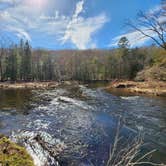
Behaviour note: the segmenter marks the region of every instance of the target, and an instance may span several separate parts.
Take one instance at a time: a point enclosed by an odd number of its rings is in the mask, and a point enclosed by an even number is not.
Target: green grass
[[[2,137],[1,139],[0,137],[0,165],[3,166],[34,166],[33,161],[29,154],[26,152],[25,148],[22,147],[12,142],[8,139],[6,137]]]

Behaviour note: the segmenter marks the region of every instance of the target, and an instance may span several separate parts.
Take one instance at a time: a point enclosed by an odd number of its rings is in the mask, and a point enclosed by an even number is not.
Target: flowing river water
[[[119,116],[124,118],[124,126],[121,130],[121,134],[124,139],[130,136],[137,135],[138,131],[144,132],[144,140],[146,144],[146,150],[156,149],[157,150],[152,157],[153,161],[166,163],[166,102],[165,98],[130,95],[126,93],[116,92],[107,92],[98,87],[81,85],[64,85],[53,89],[45,90],[0,90],[0,133],[7,135],[14,141],[23,145],[32,156],[36,165],[39,166],[55,166],[59,165],[66,166],[105,166],[109,155],[110,146],[113,142],[115,135]]]

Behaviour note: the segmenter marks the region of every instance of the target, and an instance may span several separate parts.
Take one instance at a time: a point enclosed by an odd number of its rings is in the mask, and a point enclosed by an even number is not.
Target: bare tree
[[[130,20],[128,20],[126,24],[132,28],[133,29],[139,32],[145,37],[147,37],[153,40],[157,45],[166,50],[166,0],[162,0],[162,2],[160,8],[157,9],[148,13],[145,13],[141,11],[138,13],[138,17],[136,22],[134,22]]]
[[[166,166],[165,164],[158,164],[153,162],[149,160],[152,154],[156,151],[155,149],[148,152],[144,154],[141,154],[141,148],[143,145],[143,137],[141,133],[140,132],[138,136],[136,136],[132,141],[130,137],[127,141],[125,141],[124,145],[121,146],[122,137],[120,137],[120,130],[122,126],[123,128],[123,123],[119,120],[117,127],[117,130],[115,136],[114,142],[110,150],[109,157],[106,166],[136,166],[141,165],[162,166]]]

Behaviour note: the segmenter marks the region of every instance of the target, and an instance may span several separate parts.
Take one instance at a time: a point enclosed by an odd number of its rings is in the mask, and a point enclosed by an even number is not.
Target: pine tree
[[[24,59],[23,62],[24,60],[24,65],[23,69],[25,78],[25,81],[30,81],[32,78],[32,72],[31,74],[32,68],[31,53],[31,48],[28,41],[27,40],[24,46],[24,57],[23,55]]]

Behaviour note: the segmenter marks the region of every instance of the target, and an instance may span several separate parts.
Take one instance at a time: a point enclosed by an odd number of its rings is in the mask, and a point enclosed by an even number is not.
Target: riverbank
[[[127,81],[114,81],[110,83],[105,89],[110,91],[113,90],[123,89],[127,92],[131,93],[144,94],[149,95],[162,96],[166,96],[166,82],[158,81],[151,81],[143,82]]]
[[[119,90],[123,90],[126,92],[133,93],[150,95],[161,96],[166,96],[166,82],[160,81],[150,81],[140,82],[132,81],[120,80],[122,81],[117,80],[115,81],[113,81],[107,85],[105,89],[111,91]],[[47,82],[23,82],[19,83],[19,82],[14,83],[6,82],[1,82],[0,85],[0,89],[44,89],[55,88],[59,86],[60,85],[73,85],[80,84],[76,81],[67,81],[59,82],[53,81],[49,81]]]
[[[60,82],[56,81],[47,81],[43,82],[0,82],[0,89],[46,89],[55,88],[61,85],[79,85],[79,82],[77,81],[58,81]]]
[[[34,166],[33,160],[31,156],[26,152],[25,148],[22,147],[10,141],[9,139],[2,135],[0,135],[0,165],[7,166],[5,165],[14,166],[23,165],[30,166]]]
[[[52,81],[50,82],[25,82],[17,83],[19,82],[14,83],[6,82],[1,82],[0,84],[0,88],[3,89],[41,89],[54,88],[58,86],[60,84],[57,82]]]

